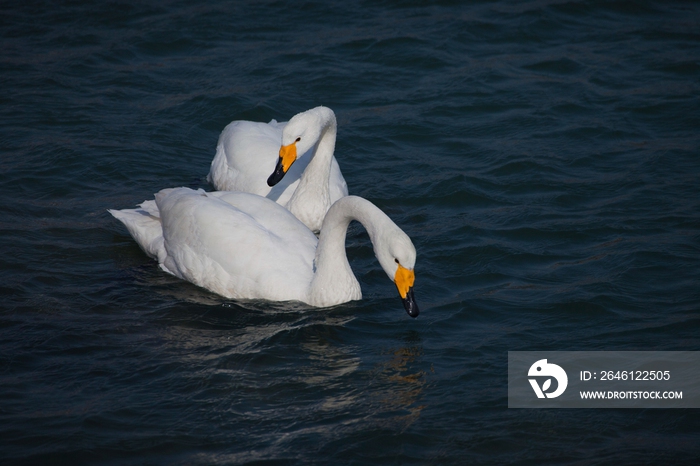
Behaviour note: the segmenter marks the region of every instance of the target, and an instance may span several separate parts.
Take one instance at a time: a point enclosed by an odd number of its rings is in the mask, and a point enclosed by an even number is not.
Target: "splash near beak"
[[[405,268],[399,264],[394,281],[407,313],[414,318],[419,315],[419,310],[416,302],[415,301],[413,290],[413,286],[415,278],[414,271]]]
[[[296,142],[293,143],[280,148],[278,161],[274,171],[270,176],[267,181],[268,186],[274,186],[282,180],[286,173],[297,158]]]

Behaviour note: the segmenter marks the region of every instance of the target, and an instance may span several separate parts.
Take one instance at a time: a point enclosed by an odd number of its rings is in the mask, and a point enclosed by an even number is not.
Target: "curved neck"
[[[353,273],[347,258],[345,247],[347,229],[351,221],[355,220],[360,222],[366,229],[374,246],[378,229],[381,225],[381,218],[386,216],[376,214],[380,210],[368,201],[356,196],[347,196],[336,201],[324,217],[314,262],[314,276],[310,285],[311,304],[324,307],[362,298],[360,285]]]
[[[337,124],[335,116],[331,110],[324,115],[319,139],[314,147],[312,157],[302,175],[295,191],[286,205],[287,209],[315,232],[319,231],[325,215],[330,206],[330,195],[329,182],[332,158],[334,153],[337,131]]]

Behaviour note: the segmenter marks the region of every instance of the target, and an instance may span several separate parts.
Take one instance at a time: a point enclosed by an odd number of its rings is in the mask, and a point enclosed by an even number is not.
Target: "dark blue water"
[[[700,5],[689,2],[536,1],[450,2],[172,2],[3,2],[0,20],[0,458],[3,464],[695,464],[700,456],[700,410],[519,410],[507,408],[507,352],[522,350],[700,350]],[[233,119],[282,120],[319,104],[336,110],[339,127],[336,155],[351,191],[376,203],[411,236],[418,252],[416,295],[422,314],[410,320],[376,260],[364,229],[353,225],[347,241],[348,255],[363,289],[365,299],[321,311],[286,303],[230,302],[160,271],[105,209],[133,207],[166,186],[212,189],[205,180],[220,131]]]

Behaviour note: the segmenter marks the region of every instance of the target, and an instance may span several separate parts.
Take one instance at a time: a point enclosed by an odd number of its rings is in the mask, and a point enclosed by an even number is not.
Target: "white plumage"
[[[355,196],[344,197],[337,201],[326,215],[319,238],[287,210],[267,198],[248,193],[195,191],[188,188],[164,189],[155,195],[155,201],[145,201],[138,209],[110,210],[111,214],[124,223],[132,236],[146,253],[157,260],[164,271],[226,297],[240,299],[297,300],[320,308],[362,298],[359,283],[352,272],[345,251],[345,239],[348,225],[353,220],[359,221],[367,230],[380,264],[391,280],[395,282],[409,314],[415,317],[419,312],[413,300],[412,286],[416,252],[410,238],[378,208],[365,199]],[[410,283],[401,286],[403,273],[410,275]]]
[[[335,115],[328,107],[317,107],[295,115],[289,122],[279,123],[273,120],[269,123],[264,123],[240,120],[232,122],[222,131],[207,179],[217,190],[247,192],[266,197],[284,206],[314,231],[318,231],[327,210],[338,199],[348,195],[347,186],[334,155],[337,126]],[[285,175],[283,180],[272,188],[266,183],[275,169],[283,140],[294,141],[300,139],[297,149],[298,158]],[[305,175],[307,179],[307,188],[295,193]]]

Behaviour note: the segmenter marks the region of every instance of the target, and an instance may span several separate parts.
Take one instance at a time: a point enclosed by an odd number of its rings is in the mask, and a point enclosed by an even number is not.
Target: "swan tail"
[[[138,209],[126,209],[120,210],[108,209],[109,213],[124,224],[131,235],[139,246],[146,254],[162,263],[166,255],[163,239],[162,227],[157,207],[154,201],[145,201]]]

